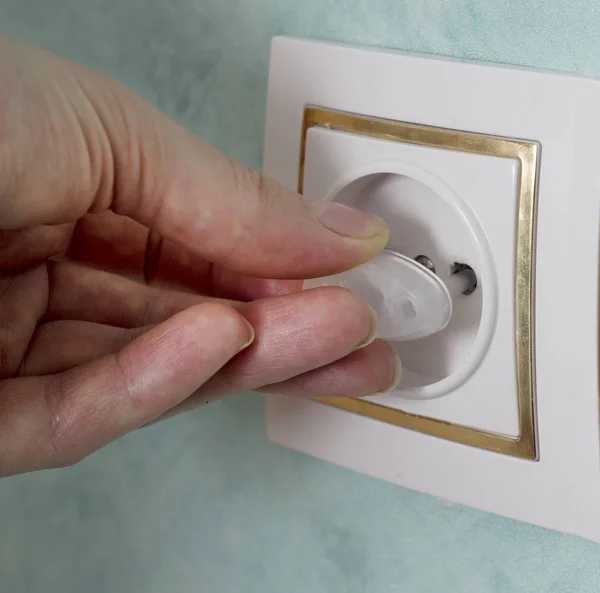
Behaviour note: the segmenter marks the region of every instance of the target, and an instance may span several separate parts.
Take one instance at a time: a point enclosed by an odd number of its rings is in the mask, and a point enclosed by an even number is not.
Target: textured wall
[[[132,435],[73,468],[0,481],[0,592],[5,593],[192,593],[393,593],[578,593],[600,591],[600,546],[458,507],[447,508],[440,502],[271,446],[264,438],[263,405],[259,396],[242,395]],[[253,166],[260,166],[269,39],[281,33],[600,75],[600,10],[594,0],[302,0],[160,0],[0,0],[0,29],[112,74],[227,153]]]

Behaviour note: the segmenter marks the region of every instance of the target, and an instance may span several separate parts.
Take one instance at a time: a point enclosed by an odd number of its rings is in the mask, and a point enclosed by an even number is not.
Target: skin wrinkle
[[[136,392],[132,384],[131,377],[131,373],[128,371],[125,359],[127,355],[127,351],[119,351],[112,356],[115,366],[118,371],[120,379],[119,384],[123,386],[122,392],[135,408],[139,405],[138,398],[135,396]]]
[[[118,213],[122,195],[126,196],[127,200],[131,202],[138,189],[139,201],[134,202],[134,208],[139,208],[139,202],[145,189],[141,182],[140,159],[135,157],[141,149],[135,132],[119,98],[113,88],[113,83],[107,84],[109,113],[99,105],[95,105],[95,111],[102,126],[105,141],[108,146],[103,150],[110,162],[110,176],[105,175],[107,190],[105,195],[107,203],[104,210],[112,209]],[[122,151],[121,155],[115,152],[114,146],[122,146]],[[118,135],[119,140],[114,140],[113,135]],[[128,169],[122,174],[123,165]],[[133,179],[133,187],[127,187]],[[93,212],[98,207],[95,201]],[[130,141],[133,136],[135,142]],[[114,113],[119,116],[114,118]]]
[[[142,103],[125,88],[109,79],[107,83],[108,107],[104,104],[94,105],[96,114],[103,129],[108,148],[105,152],[109,153],[111,166],[110,191],[99,205],[96,200],[90,212],[99,212],[110,210],[129,217],[137,212],[150,227],[156,226],[162,217],[162,210],[169,194],[162,178],[156,173],[157,169],[147,167],[147,160],[160,163],[168,167],[168,154],[164,147],[164,142],[153,125],[145,131],[143,141],[138,130],[137,120],[139,116],[135,111],[126,111],[122,100],[123,96],[130,99],[144,113],[152,109]],[[113,146],[121,146],[119,154],[115,153]],[[116,112],[118,117],[113,117]]]
[[[154,280],[157,274],[163,243],[163,238],[157,233],[150,231],[148,234],[144,256],[143,271],[143,277],[145,282],[149,284]]]
[[[95,197],[87,210],[93,210],[97,200],[105,195],[111,195],[114,176],[114,163],[111,150],[106,151],[102,149],[102,141],[100,141],[101,150],[96,150],[97,140],[94,139],[89,131],[90,127],[85,117],[76,111],[75,114],[80,125],[76,126],[80,133],[88,155],[87,164],[87,174],[90,181],[90,187],[94,188],[93,193]],[[95,118],[102,130],[102,122],[84,88],[77,77],[72,77],[75,83],[86,103],[89,108],[87,113],[88,117]],[[107,153],[108,157],[104,155]]]
[[[170,187],[167,179],[156,175],[156,169],[147,163],[158,162],[172,170],[168,152],[159,131],[154,123],[150,127],[146,138],[139,140],[136,148],[133,152],[137,157],[134,170],[138,170],[138,194],[141,201],[135,207],[140,211],[146,208],[147,225],[151,227],[157,227],[162,215],[163,209],[170,196]],[[153,204],[153,208],[148,212],[149,204]],[[119,205],[115,204],[115,213]]]
[[[50,80],[55,94],[59,101],[59,108],[51,110],[52,116],[41,121],[47,124],[44,137],[62,139],[64,135],[64,128],[68,128],[70,134],[74,136],[68,143],[59,142],[66,147],[60,150],[66,152],[65,156],[59,160],[60,167],[54,169],[49,173],[53,178],[52,183],[65,184],[65,195],[71,210],[69,215],[82,216],[88,209],[91,202],[91,197],[86,200],[81,200],[81,196],[91,196],[95,186],[92,174],[92,163],[94,159],[94,153],[91,149],[92,143],[85,133],[88,129],[74,105],[84,96],[75,76],[67,71],[63,71],[61,76],[62,84],[55,80]],[[60,223],[65,222],[63,213],[54,223]],[[72,175],[73,163],[76,163],[77,175]],[[93,112],[89,112],[88,116],[93,116]],[[47,95],[44,101],[48,101]]]
[[[10,377],[18,373],[22,359],[26,354],[37,325],[45,313],[48,300],[47,277],[44,266],[39,266],[28,270],[24,274],[12,276],[0,276],[0,301],[4,306],[0,308],[0,377]]]
[[[63,386],[58,375],[54,377],[50,376],[47,381],[44,392],[45,395],[44,399],[48,411],[47,415],[49,432],[48,444],[50,445],[52,452],[51,458],[61,466],[66,466],[76,462],[78,460],[72,460],[70,456],[72,452],[69,448],[61,449],[62,420],[61,407],[65,399],[62,388]]]
[[[42,321],[49,305],[50,294],[48,269],[44,266],[40,266],[38,269],[42,271],[44,276],[43,281],[43,287],[45,290],[45,297],[42,302],[37,314],[36,319],[38,323]],[[22,355],[22,360],[17,369],[15,374],[19,377],[34,343],[33,337],[34,338],[36,331],[36,325],[34,322],[33,328],[26,343],[26,347]]]

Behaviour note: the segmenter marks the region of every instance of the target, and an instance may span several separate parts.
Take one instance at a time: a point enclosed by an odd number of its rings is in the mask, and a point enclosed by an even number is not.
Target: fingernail
[[[369,333],[365,340],[358,345],[354,350],[358,350],[367,346],[371,344],[376,338],[378,329],[379,323],[378,317],[376,311],[369,305],[366,302],[365,304],[369,312],[371,321]]]
[[[237,350],[236,354],[246,349],[247,348],[254,342],[255,338],[255,331],[253,327],[248,321],[244,319],[248,329],[248,340]]]
[[[393,354],[394,358],[394,376],[392,382],[389,387],[384,390],[379,392],[379,394],[386,394],[395,391],[398,387],[402,378],[403,370],[402,362],[398,356],[389,344],[388,345]]]
[[[362,211],[337,202],[316,202],[308,202],[308,206],[314,217],[327,229],[337,234],[345,237],[363,239],[369,239],[382,233],[388,232],[388,227],[384,220],[378,217]]]

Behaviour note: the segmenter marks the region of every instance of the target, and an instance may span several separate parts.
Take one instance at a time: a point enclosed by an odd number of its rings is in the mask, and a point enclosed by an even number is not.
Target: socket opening
[[[368,211],[385,219],[391,232],[387,248],[414,259],[438,275],[448,288],[452,298],[453,314],[449,325],[437,334],[412,341],[391,343],[403,361],[404,371],[403,380],[396,393],[373,398],[389,406],[398,396],[413,398],[436,397],[445,393],[436,392],[435,385],[460,371],[467,364],[481,325],[484,297],[486,290],[484,279],[478,278],[474,270],[481,267],[481,247],[477,237],[460,207],[438,193],[427,184],[407,175],[384,172],[362,176],[349,183],[333,196],[334,200]]]

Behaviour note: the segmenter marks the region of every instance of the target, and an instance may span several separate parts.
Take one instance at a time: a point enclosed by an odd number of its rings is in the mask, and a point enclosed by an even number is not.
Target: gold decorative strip
[[[535,142],[400,122],[308,106],[304,112],[299,168],[298,191],[303,192],[307,131],[314,126],[382,139],[443,149],[514,159],[519,162],[518,209],[516,254],[515,317],[516,389],[518,402],[519,436],[515,438],[410,413],[360,399],[320,398],[317,401],[384,422],[459,443],[535,461],[538,457],[535,428],[533,342],[533,268],[539,145]]]

